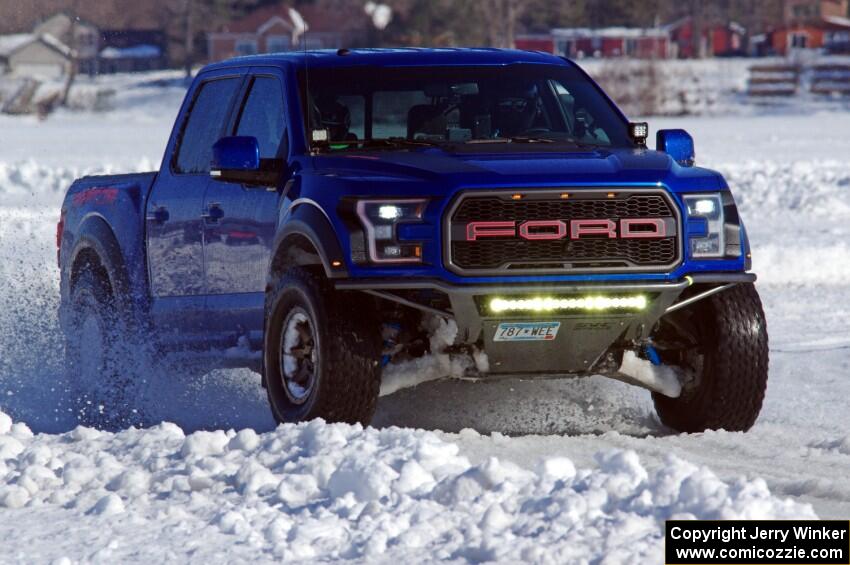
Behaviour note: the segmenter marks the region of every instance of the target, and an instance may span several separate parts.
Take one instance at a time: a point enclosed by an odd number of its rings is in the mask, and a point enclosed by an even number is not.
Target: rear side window
[[[181,173],[208,173],[212,156],[212,147],[221,135],[231,101],[240,83],[240,79],[234,77],[210,81],[203,84],[195,99],[181,136],[176,162],[176,172]]]
[[[283,101],[283,92],[279,81],[271,77],[258,77],[254,81],[238,122],[236,136],[252,136],[257,139],[261,158],[266,159],[276,158],[282,153],[281,148],[286,134]]]

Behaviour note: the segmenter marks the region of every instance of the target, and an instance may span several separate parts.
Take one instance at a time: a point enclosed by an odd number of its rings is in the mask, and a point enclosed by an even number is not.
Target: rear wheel
[[[698,302],[693,306],[664,318],[655,340],[666,348],[662,350],[662,360],[667,364],[680,366],[685,377],[681,396],[673,399],[653,392],[653,398],[657,413],[664,424],[676,430],[686,432],[699,432],[709,429],[724,429],[730,431],[747,431],[755,422],[761,409],[768,379],[768,340],[765,317],[759,297],[752,283],[738,285]]]
[[[107,281],[92,270],[85,270],[78,276],[72,291],[70,321],[65,343],[66,373],[71,395],[72,405],[80,424],[111,430],[143,424],[140,402],[144,386],[143,376],[139,372],[141,367],[139,350],[131,345],[126,327],[117,309]]]
[[[278,422],[292,422],[320,418],[330,421],[368,424],[375,411],[380,385],[380,343],[376,324],[365,308],[361,308],[353,295],[339,293],[333,290],[321,274],[302,268],[292,268],[285,271],[268,297],[264,351],[264,379],[272,411]]]

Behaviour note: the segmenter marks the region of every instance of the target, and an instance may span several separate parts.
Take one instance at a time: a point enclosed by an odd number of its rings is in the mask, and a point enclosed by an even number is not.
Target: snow
[[[102,114],[60,112],[45,121],[0,116],[3,143],[0,147],[0,545],[8,562],[261,561],[417,561],[660,562],[664,519],[676,517],[846,518],[850,511],[850,416],[847,411],[850,323],[848,315],[850,211],[844,199],[850,185],[850,113],[805,107],[796,112],[650,119],[652,127],[685,127],[696,139],[698,163],[722,171],[736,193],[750,236],[771,338],[770,378],[762,416],[750,432],[677,435],[659,424],[647,391],[602,377],[561,381],[444,379],[467,374],[475,359],[444,353],[455,327],[434,318],[434,355],[386,376],[373,428],[316,422],[276,427],[257,376],[247,371],[219,371],[203,376],[161,375],[161,394],[151,410],[163,425],[113,434],[78,427],[63,398],[61,340],[56,317],[58,286],[54,236],[62,192],[74,177],[87,172],[156,170],[183,92],[175,75],[122,76],[113,111]]]
[[[35,36],[29,33],[20,33],[16,34],[0,35],[0,55],[7,56],[22,46],[34,40]]]
[[[473,368],[483,372],[488,366],[485,352],[476,351],[473,356],[459,354],[451,355],[444,351],[454,343],[458,330],[456,322],[433,316],[425,320],[426,329],[430,336],[430,348],[431,354],[423,357],[391,364],[384,369],[380,391],[381,396],[391,395],[399,390],[446,377],[463,378]]]
[[[579,469],[565,456],[543,457],[531,470],[493,456],[472,464],[456,444],[431,431],[329,424],[319,421],[281,427],[259,435],[250,430],[184,433],[172,423],[110,435],[80,428],[58,435],[32,435],[23,424],[0,437],[15,439],[21,450],[0,457],[0,514],[14,518],[14,527],[5,518],[0,526],[0,539],[10,555],[41,562],[62,558],[92,560],[166,560],[178,550],[195,560],[219,559],[225,543],[230,561],[251,558],[292,562],[327,560],[408,560],[414,555],[473,561],[564,563],[590,559],[603,548],[612,562],[656,560],[663,550],[663,520],[675,517],[708,519],[816,517],[810,506],[772,496],[763,479],[723,481],[709,470],[670,456],[661,472],[650,473],[633,450],[604,450],[597,454],[594,469]],[[30,529],[36,519],[74,520],[73,536],[53,520],[46,531]],[[141,545],[155,536],[163,536],[164,543]],[[189,532],[194,533],[179,546],[174,543]]]
[[[681,393],[681,380],[675,368],[661,365],[655,366],[649,361],[640,358],[631,350],[624,353],[620,372],[649,388],[671,398],[677,398]]]
[[[130,59],[141,58],[155,58],[161,56],[161,52],[159,47],[153,45],[143,44],[122,48],[114,47],[108,47],[101,50],[100,57],[107,59],[119,59],[126,58]]]

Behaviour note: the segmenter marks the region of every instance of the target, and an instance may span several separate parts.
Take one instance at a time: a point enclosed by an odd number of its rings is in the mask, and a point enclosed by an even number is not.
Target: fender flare
[[[286,261],[287,248],[296,238],[305,238],[317,252],[319,263],[307,260],[295,262],[299,265],[321,264],[325,274],[329,279],[343,278],[347,277],[343,251],[336,234],[326,213],[315,202],[303,200],[294,203],[284,214],[284,218],[274,242],[272,258],[269,271],[269,280],[270,284],[282,267],[282,263]],[[340,266],[334,266],[332,262],[339,262]]]
[[[69,293],[73,283],[72,277],[80,254],[87,250],[91,250],[96,254],[108,277],[113,296],[119,299],[115,302],[120,305],[125,304],[130,295],[130,282],[122,250],[114,233],[108,223],[101,216],[93,215],[83,220],[67,262],[67,278]]]

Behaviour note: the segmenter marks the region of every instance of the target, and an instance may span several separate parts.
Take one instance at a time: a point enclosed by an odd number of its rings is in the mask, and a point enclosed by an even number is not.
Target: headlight
[[[725,244],[724,213],[722,199],[720,194],[697,194],[684,196],[688,217],[705,219],[706,225],[706,232],[704,236],[690,237],[690,253],[693,258],[719,258],[724,256],[726,251]]]
[[[387,200],[362,200],[357,203],[357,213],[365,229],[369,258],[373,263],[421,263],[422,247],[421,242],[398,241],[397,224],[411,222],[421,222],[427,201],[423,199],[401,199]]]

